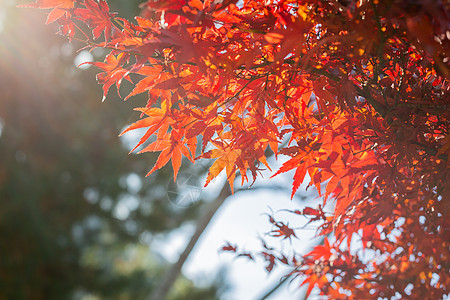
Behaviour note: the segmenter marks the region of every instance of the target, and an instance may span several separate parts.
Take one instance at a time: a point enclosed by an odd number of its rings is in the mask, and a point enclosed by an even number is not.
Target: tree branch
[[[226,180],[218,196],[213,202],[209,203],[204,214],[202,216],[197,222],[196,229],[188,244],[176,263],[172,265],[172,266],[161,281],[157,288],[153,292],[147,300],[163,300],[167,298],[167,295],[170,289],[173,285],[178,277],[185,262],[195,246],[201,235],[204,231],[217,211],[224,202],[231,194],[230,186]]]

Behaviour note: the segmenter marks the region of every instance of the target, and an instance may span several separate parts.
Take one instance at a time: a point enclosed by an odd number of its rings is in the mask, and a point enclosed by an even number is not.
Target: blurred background
[[[118,134],[138,117],[131,108],[145,104],[145,97],[135,97],[127,102],[120,99],[113,87],[105,103],[101,102],[101,88],[95,81],[96,69],[87,65],[77,67],[82,61],[103,60],[105,53],[101,48],[92,52],[76,51],[84,46],[76,42],[69,44],[65,38],[54,34],[58,30],[55,24],[44,26],[46,15],[43,11],[15,8],[24,1],[0,0],[0,300],[19,299],[148,299],[185,247],[209,204],[213,202],[224,183],[224,178],[220,178],[207,189],[202,188],[207,167],[184,163],[177,184],[173,183],[170,166],[145,179],[147,173],[156,159],[155,154],[127,155],[136,138],[131,134],[119,139]],[[285,208],[298,209],[305,205],[312,194],[291,201],[289,196],[292,174],[287,174],[270,181],[261,180],[252,190],[242,189],[226,200],[196,245],[169,293],[168,299],[263,299],[267,293],[275,289],[268,299],[301,299],[302,292],[295,281],[278,288],[281,276],[288,271],[278,267],[270,276],[264,270],[264,261],[251,262],[217,251],[228,241],[243,246],[246,250],[261,249],[260,238],[272,229],[265,213]],[[109,1],[111,9],[130,19],[139,12],[137,0]],[[313,231],[294,241],[283,241],[299,251],[308,247],[306,241],[313,235]],[[290,220],[286,213],[283,220]]]

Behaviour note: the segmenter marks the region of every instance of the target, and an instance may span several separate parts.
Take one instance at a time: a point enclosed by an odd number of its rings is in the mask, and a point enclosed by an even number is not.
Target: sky
[[[272,274],[267,274],[264,265],[260,259],[256,263],[245,258],[235,258],[232,254],[224,253],[218,253],[217,249],[224,245],[224,241],[229,241],[247,250],[256,250],[261,249],[261,243],[258,237],[268,237],[264,234],[272,229],[267,218],[263,213],[270,212],[269,207],[276,211],[283,208],[297,208],[295,204],[286,197],[280,197],[280,192],[267,191],[250,191],[243,194],[230,197],[214,219],[212,225],[207,230],[195,251],[184,269],[186,275],[194,279],[196,274],[204,270],[209,270],[215,266],[226,265],[230,268],[228,278],[231,282],[232,289],[224,299],[257,299],[277,284],[282,276],[287,273],[287,269],[276,267]],[[291,299],[296,295],[300,296],[295,285],[298,281],[284,287],[270,299]],[[305,245],[306,237],[302,237],[298,240],[293,240],[293,244],[299,246],[295,249],[304,249],[303,245],[299,245],[302,241]],[[272,245],[280,245],[275,240]]]

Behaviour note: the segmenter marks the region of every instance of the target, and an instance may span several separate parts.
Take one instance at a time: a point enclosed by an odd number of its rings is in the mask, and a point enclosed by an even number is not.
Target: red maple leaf
[[[21,7],[37,8],[44,9],[53,9],[48,15],[46,23],[47,24],[51,23],[63,17],[69,10],[73,9],[75,4],[76,0],[36,0],[36,2],[18,6]]]
[[[98,39],[102,33],[104,33],[105,41],[109,40],[111,36],[112,26],[111,18],[118,14],[114,13],[110,13],[108,3],[104,0],[99,0],[97,3],[93,0],[85,0],[84,4],[86,8],[80,8],[76,10],[78,16],[77,18],[81,20],[87,24],[91,28],[94,39]]]

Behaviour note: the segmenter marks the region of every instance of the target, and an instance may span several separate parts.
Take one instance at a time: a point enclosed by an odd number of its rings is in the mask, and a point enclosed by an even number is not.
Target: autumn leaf
[[[173,130],[169,133],[165,134],[162,139],[159,139],[147,146],[137,153],[154,152],[161,151],[157,160],[153,168],[148,172],[147,177],[155,171],[161,168],[167,164],[169,160],[171,160],[174,173],[174,181],[175,181],[180,167],[181,165],[182,155],[189,158],[193,161],[192,155],[189,150],[185,145],[185,141],[181,139],[179,133]]]
[[[80,19],[87,24],[90,28],[94,28],[92,32],[94,39],[98,39],[103,32],[105,36],[105,40],[109,40],[111,36],[112,25],[111,18],[117,14],[109,13],[109,6],[105,0],[99,0],[97,3],[93,0],[85,0],[84,3],[86,7],[85,9],[77,9],[77,13]]]
[[[75,0],[37,0],[36,2],[18,6],[21,7],[35,8],[46,9],[52,9],[50,13],[48,14],[46,24],[49,24],[63,17],[69,10],[74,8]]]
[[[162,109],[158,108],[137,108],[134,110],[139,111],[148,116],[148,117],[139,120],[132,124],[123,131],[120,136],[132,130],[143,128],[148,128],[145,134],[143,135],[138,143],[130,152],[131,153],[145,142],[163,125],[163,121],[165,113]]]
[[[222,247],[221,250],[222,251],[226,251],[235,252],[237,251],[237,247],[236,246],[231,244],[228,241],[227,244]]]
[[[162,0],[158,1],[154,0],[149,0],[145,3],[145,7],[149,9],[160,10],[180,10],[183,6],[187,4],[189,2],[186,0]]]
[[[122,67],[128,59],[127,54],[121,53],[117,55],[111,54],[107,55],[105,62],[99,62],[89,63],[99,68],[105,72],[97,74],[97,81],[103,85],[103,97],[102,101],[105,100],[111,86],[115,84],[120,96],[119,88],[124,78],[125,79],[131,82],[131,79],[129,75],[130,71]]]
[[[269,32],[264,35],[264,39],[269,43],[273,44],[277,44],[281,42],[281,41],[284,37],[284,35],[276,32]]]
[[[206,187],[211,181],[211,180],[218,176],[224,168],[226,170],[227,178],[230,183],[231,190],[233,191],[233,184],[235,176],[236,169],[236,161],[241,153],[241,149],[233,149],[229,148],[225,150],[221,149],[214,149],[205,153],[202,157],[205,158],[217,158],[216,160],[210,168],[207,177],[205,185]]]

